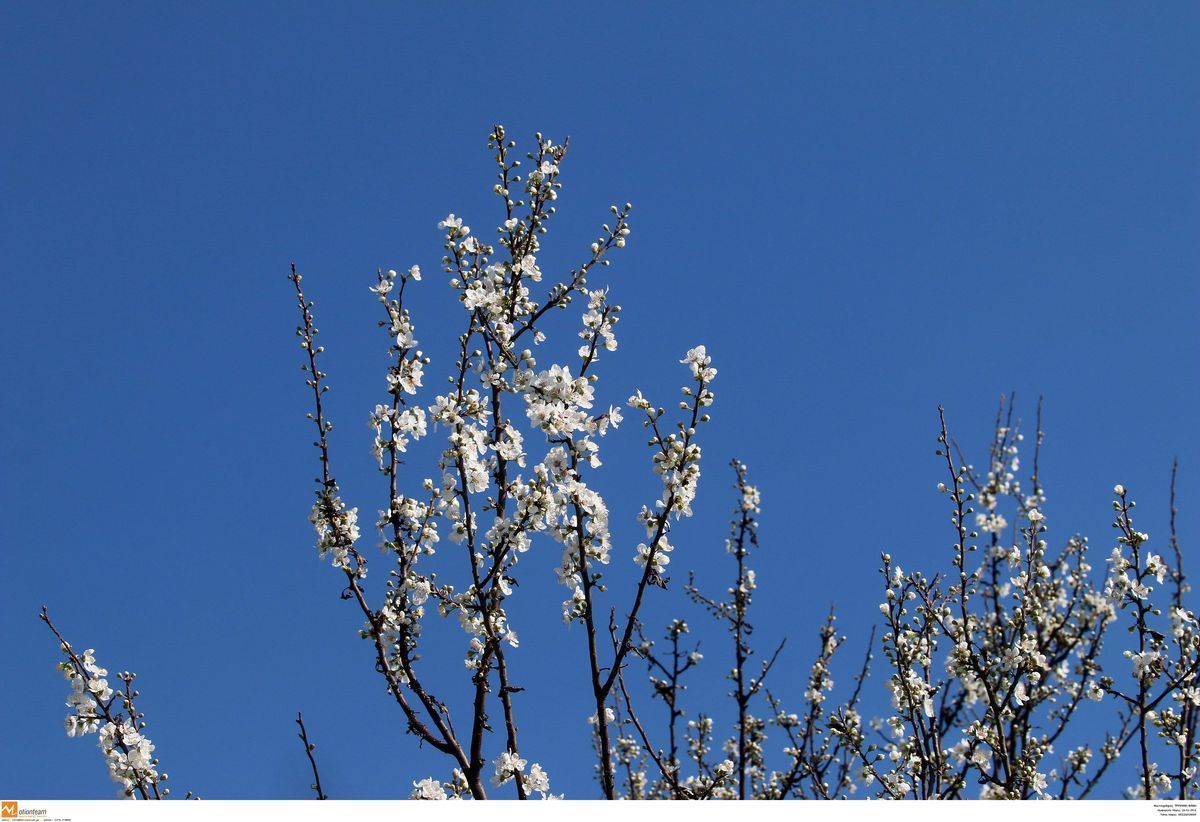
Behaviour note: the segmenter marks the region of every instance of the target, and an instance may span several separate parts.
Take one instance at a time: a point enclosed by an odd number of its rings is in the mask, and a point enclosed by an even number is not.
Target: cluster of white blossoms
[[[458,799],[459,797],[453,794],[448,795],[443,785],[434,778],[430,777],[418,781],[414,781],[414,789],[409,797],[414,800],[435,800]]]
[[[462,800],[470,796],[470,786],[464,773],[460,769],[454,768],[450,782],[442,783],[431,777],[424,778],[413,782],[414,788],[409,798],[413,800],[433,801],[454,800]]]
[[[652,431],[651,447],[656,449],[652,457],[654,471],[661,476],[663,485],[662,497],[655,504],[654,510],[644,508],[641,517],[653,547],[663,532],[667,517],[672,514],[677,518],[692,515],[691,504],[695,498],[700,474],[701,448],[694,440],[698,425],[708,422],[710,417],[701,410],[711,406],[714,398],[708,386],[717,374],[703,345],[690,350],[681,362],[689,366],[696,387],[684,386],[682,392],[687,399],[680,402],[680,408],[688,418],[677,423],[678,430],[664,436],[659,427],[659,422],[665,411],[661,408],[656,408],[639,391],[629,398],[628,407],[643,411],[646,417],[643,424]]]
[[[519,781],[525,794],[538,794],[542,800],[556,800],[564,798],[551,793],[548,773],[536,762],[525,772],[527,761],[511,751],[503,751],[494,762],[495,769],[492,782],[496,787]],[[414,782],[410,798],[416,800],[457,800],[469,796],[470,792],[465,775],[456,768],[449,783],[441,783],[431,777]]]
[[[581,431],[587,431],[592,424],[592,417],[588,411],[593,405],[594,387],[585,376],[573,377],[568,366],[555,365],[544,371],[535,373],[531,370],[524,370],[517,375],[516,387],[523,392],[527,415],[530,422],[551,438],[566,437]]]
[[[357,508],[347,508],[334,489],[319,496],[310,513],[309,519],[318,535],[317,544],[319,555],[323,558],[328,555],[332,555],[333,566],[342,569],[351,569],[350,554],[360,537]]]
[[[618,346],[614,330],[616,324],[619,320],[620,306],[609,304],[607,299],[608,289],[591,290],[588,296],[588,310],[583,317],[583,328],[578,334],[585,341],[578,350],[578,356],[585,362],[593,362],[597,360],[600,347],[609,352],[616,351]]]
[[[124,688],[115,692],[107,680],[108,671],[96,662],[94,649],[89,648],[78,654],[60,637],[61,645],[65,658],[57,667],[71,684],[71,691],[66,704],[71,710],[65,721],[67,735],[73,737],[96,733],[111,779],[122,787],[121,796],[131,799],[161,798],[169,794],[169,788],[159,786],[168,776],[158,772],[158,760],[152,755],[156,746],[144,735],[144,715],[137,711],[133,700],[139,693],[131,687],[137,675],[129,671],[116,674]],[[50,626],[49,616],[43,610],[42,619]],[[124,710],[124,714],[113,712],[118,703]]]
[[[123,786],[124,795],[131,798],[135,797],[138,786],[156,785],[160,777],[156,768],[157,761],[152,755],[155,746],[128,720],[123,720],[119,723],[107,723],[99,730],[99,745],[104,754],[111,778]]]
[[[66,705],[73,709],[73,713],[67,715],[65,722],[68,736],[80,736],[99,730],[102,719],[97,710],[97,704],[111,701],[114,693],[106,678],[108,671],[97,664],[94,655],[94,649],[88,648],[80,657],[83,673],[79,673],[78,668],[70,658],[58,664],[59,669],[70,682],[73,689]]]
[[[393,449],[400,453],[405,453],[410,443],[425,437],[428,431],[426,410],[420,406],[399,410],[383,405],[377,405],[371,416],[370,423],[375,432],[375,441],[373,451],[382,468],[387,454]]]
[[[494,763],[495,770],[492,783],[497,786],[501,786],[513,781],[520,780],[526,792],[536,792],[544,799],[561,799],[550,793],[549,777],[542,767],[535,762],[530,768],[528,774],[524,773],[527,761],[511,751],[504,751],[497,758]]]

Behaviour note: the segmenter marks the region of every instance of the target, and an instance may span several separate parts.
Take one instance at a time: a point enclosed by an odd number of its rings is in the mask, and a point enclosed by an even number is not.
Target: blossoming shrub
[[[671,529],[693,511],[700,475],[700,431],[708,420],[717,370],[703,344],[684,353],[682,399],[672,414],[639,390],[620,407],[600,399],[597,365],[616,348],[621,307],[592,281],[629,239],[631,206],[617,207],[574,269],[543,284],[542,246],[555,213],[567,147],[538,135],[525,170],[502,126],[490,134],[501,220],[484,238],[453,213],[441,221],[444,272],[463,309],[444,392],[424,389],[428,366],[405,297],[423,281],[420,267],[378,272],[372,289],[390,349],[384,400],[371,411],[372,447],[387,488],[375,520],[385,564],[369,598],[359,510],[343,499],[334,475],[317,326],[298,271],[292,270],[321,473],[310,515],[319,554],[330,562],[363,621],[361,633],[408,729],[436,754],[410,793],[415,800],[484,799],[499,789],[518,798],[555,798],[546,769],[520,755],[521,716],[512,698],[520,689],[508,655],[520,642],[508,612],[524,556],[537,541],[558,543],[563,619],[586,646],[597,780],[605,798],[976,798],[1088,797],[1131,742],[1136,741],[1131,796],[1195,796],[1198,638],[1195,616],[1184,607],[1185,584],[1172,517],[1171,560],[1149,551],[1124,488],[1114,489],[1117,539],[1104,576],[1094,573],[1087,540],[1078,535],[1050,544],[1046,493],[1039,480],[1040,410],[1030,473],[1020,473],[1020,425],[1003,401],[985,471],[966,462],[942,419],[937,452],[947,474],[938,489],[948,499],[953,534],[946,556],[950,573],[907,571],[887,553],[881,557],[880,662],[873,666],[874,632],[849,690],[834,695],[833,660],[842,643],[832,612],[819,629],[819,650],[804,688],[767,685],[782,646],[752,665],[750,612],[756,579],[750,563],[762,498],[741,463],[733,462],[737,503],[726,545],[734,569],[732,585],[718,598],[689,581],[685,590],[703,618],[711,618],[730,635],[735,724],[714,755],[718,729],[710,713],[687,706],[685,680],[703,660],[685,619],[674,619],[660,640],[648,640],[640,614],[647,597],[667,584]],[[124,692],[115,694],[89,650],[80,657],[60,635],[71,690],[68,734],[97,733],[111,773],[131,798],[160,798],[167,793],[134,703],[133,674],[121,674]],[[661,491],[636,514],[646,537],[630,551],[614,547],[608,504],[596,488],[602,440],[622,424],[628,412],[646,429],[650,470],[661,479]],[[438,694],[452,673],[420,666],[423,626],[452,617],[462,628],[472,700],[451,712]],[[606,567],[632,561],[638,569],[623,617],[607,604]],[[578,340],[555,350],[544,333],[548,313],[580,305]],[[872,674],[892,698],[889,715],[865,722],[861,711]],[[1104,641],[1118,625],[1131,631],[1122,669],[1105,670]],[[402,463],[413,442],[437,437],[441,456],[425,470]],[[1108,708],[1100,737],[1072,723],[1092,701]],[[300,726],[319,798],[324,798],[311,745]],[[649,683],[631,684],[631,673],[645,665]]]

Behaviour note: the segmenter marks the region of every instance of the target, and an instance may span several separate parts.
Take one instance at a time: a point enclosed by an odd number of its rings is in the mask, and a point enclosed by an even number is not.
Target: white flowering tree
[[[1196,797],[1199,628],[1190,610],[1174,519],[1174,472],[1168,557],[1150,551],[1124,487],[1114,488],[1116,544],[1104,573],[1093,572],[1087,539],[1075,534],[1052,545],[1038,461],[1042,440],[1040,404],[1030,472],[1020,472],[1021,431],[1011,403],[1002,401],[985,472],[968,463],[941,417],[938,446],[952,526],[945,568],[906,572],[889,554],[882,555],[878,665],[874,631],[858,640],[863,653],[843,694],[834,691],[834,657],[844,643],[832,612],[818,630],[818,650],[805,683],[780,683],[771,677],[783,645],[757,656],[750,612],[756,580],[750,565],[761,501],[744,465],[734,460],[736,503],[727,544],[733,582],[721,597],[707,594],[691,579],[685,587],[697,615],[728,632],[733,728],[719,732],[715,706],[689,706],[685,681],[705,669],[686,618],[673,619],[660,640],[649,640],[641,617],[646,598],[667,585],[671,530],[692,513],[700,476],[699,430],[707,422],[716,370],[703,344],[685,353],[683,399],[672,414],[639,391],[619,407],[599,399],[598,364],[615,347],[620,309],[593,280],[628,239],[631,206],[617,207],[575,269],[544,281],[540,253],[555,212],[567,146],[538,136],[524,168],[502,126],[489,136],[501,216],[494,235],[484,240],[453,213],[441,221],[444,272],[463,309],[445,392],[424,389],[427,366],[405,298],[423,279],[419,267],[378,272],[372,287],[390,349],[384,399],[370,414],[384,490],[375,523],[386,565],[369,576],[357,508],[344,500],[334,474],[318,330],[297,269],[292,270],[320,470],[311,516],[320,555],[331,563],[347,600],[358,609],[376,669],[408,728],[432,753],[410,795],[415,799],[555,798],[546,769],[521,755],[520,674],[508,656],[519,640],[508,613],[524,555],[537,543],[558,543],[563,621],[580,626],[588,664],[578,675],[591,694],[595,767],[601,794],[608,799],[801,798],[1085,798],[1119,774],[1135,798]],[[133,673],[121,673],[114,691],[91,649],[78,654],[43,612],[64,653],[60,667],[71,684],[67,734],[97,734],[111,775],[129,798],[158,799],[169,795],[137,707]],[[614,546],[608,504],[595,488],[602,440],[622,423],[629,412],[646,428],[649,465],[663,486],[636,516],[646,535],[636,546]],[[465,634],[465,672],[422,666],[422,627],[445,618],[456,620]],[[548,313],[582,304],[578,340],[556,349],[543,330]],[[441,456],[424,470],[402,462],[411,444],[436,436]],[[632,590],[609,592],[604,570],[614,562],[637,563]],[[873,681],[885,687],[892,709],[882,718],[863,720]],[[468,677],[471,699],[453,707],[441,696],[454,675]],[[296,717],[317,798],[325,798],[312,742]],[[1104,651],[1114,627],[1128,627],[1118,652]],[[1113,768],[1132,742],[1132,766]]]

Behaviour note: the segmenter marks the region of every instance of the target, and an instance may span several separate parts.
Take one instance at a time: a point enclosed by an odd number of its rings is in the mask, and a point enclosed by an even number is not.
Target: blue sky
[[[309,778],[291,719],[304,709],[329,794],[339,797],[402,797],[413,779],[449,772],[437,755],[419,751],[380,686],[335,573],[316,558],[306,517],[315,467],[286,269],[299,263],[329,349],[336,469],[351,503],[372,511],[383,490],[370,458],[366,414],[383,396],[384,353],[368,288],[376,268],[420,264],[430,274],[415,295],[414,315],[436,385],[449,364],[454,298],[436,273],[441,251],[436,221],[452,210],[482,229],[498,221],[485,135],[496,121],[527,142],[533,131],[572,136],[560,213],[542,268],[573,264],[614,202],[634,202],[632,240],[610,271],[613,298],[625,307],[619,352],[600,364],[599,395],[617,402],[638,386],[672,402],[686,348],[705,342],[720,370],[698,515],[676,532],[673,565],[719,591],[730,571],[721,545],[732,500],[727,459],[741,457],[764,492],[757,615],[761,647],[791,636],[776,682],[799,700],[820,617],[835,600],[850,640],[840,677],[844,684],[877,611],[879,550],[911,566],[944,567],[951,538],[933,450],[939,402],[960,439],[981,458],[998,395],[1015,389],[1025,415],[1044,392],[1047,438],[1042,465],[1056,534],[1082,530],[1106,551],[1113,483],[1131,488],[1153,537],[1164,533],[1169,463],[1180,457],[1183,539],[1191,540],[1200,440],[1195,433],[1200,119],[1200,12],[1191,4],[640,4],[549,10],[540,5],[259,4],[6,5],[2,14],[3,178],[4,510],[0,620],[8,706],[0,794],[76,798],[112,795],[95,742],[66,739],[55,643],[34,616],[44,602],[68,636],[110,668],[138,670],[150,734],[177,787],[212,797],[305,797]],[[524,754],[547,765],[556,792],[592,797],[583,637],[557,621],[556,547],[528,557],[517,618]],[[619,527],[618,564],[631,565],[634,514],[655,490],[639,428],[606,443],[609,502]],[[707,658],[689,695],[701,700],[721,692],[728,651],[675,585],[646,615],[656,625],[681,612],[701,626]],[[457,628],[431,640],[430,661],[460,666]],[[616,584],[609,604],[624,609],[630,588]]]

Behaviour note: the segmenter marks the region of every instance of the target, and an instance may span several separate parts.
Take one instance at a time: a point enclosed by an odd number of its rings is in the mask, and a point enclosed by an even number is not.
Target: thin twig
[[[323,791],[317,765],[313,753],[316,745],[309,741],[303,720],[302,713],[298,712],[296,721],[300,730],[298,736],[302,742],[313,773],[314,781],[310,787],[315,791],[317,800],[325,800],[329,798]]]

